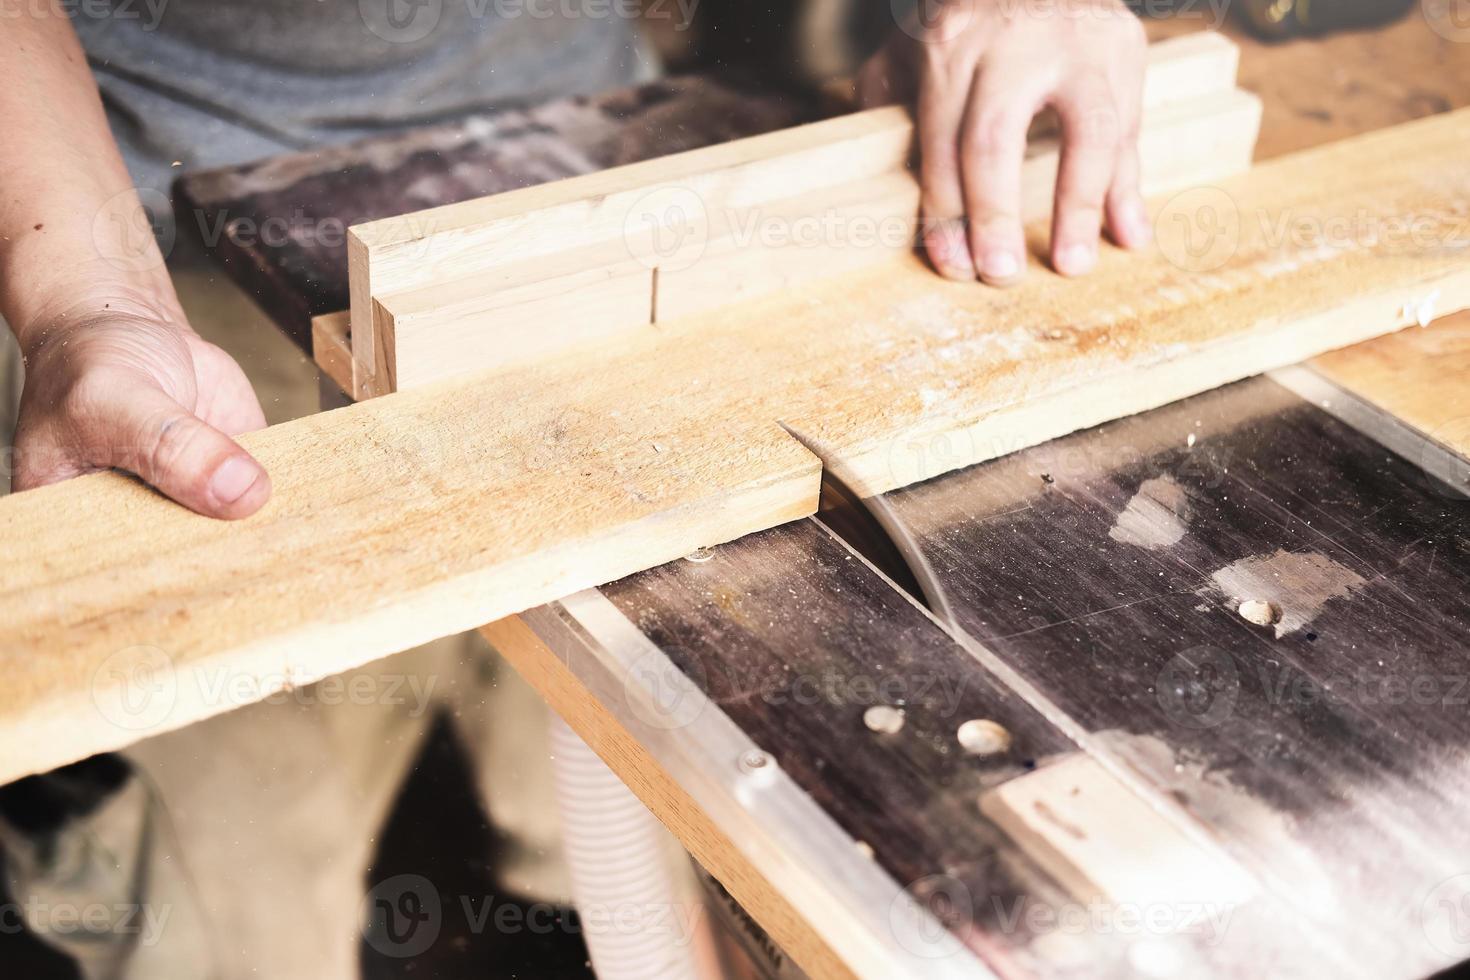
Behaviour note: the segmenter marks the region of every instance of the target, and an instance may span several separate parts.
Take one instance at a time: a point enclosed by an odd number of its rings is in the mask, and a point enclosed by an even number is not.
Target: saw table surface
[[[1272,380],[1261,377],[885,495],[944,587],[949,621],[924,612],[815,519],[780,527],[572,598],[560,612],[581,630],[556,652],[585,677],[587,658],[610,657],[626,634],[645,643],[608,706],[630,728],[668,729],[691,741],[722,714],[835,824],[835,828],[771,825],[772,846],[799,860],[803,848],[846,847],[852,862],[872,861],[920,898],[942,897],[954,934],[999,974],[1130,976],[1163,959],[1171,975],[1416,976],[1465,956],[1439,899],[1464,893],[1470,750],[1470,511],[1463,496]],[[1056,869],[1012,842],[987,815],[987,793],[1082,759],[1097,762],[1154,807],[1221,849],[1252,895],[1238,905],[1206,881],[1179,896],[1135,903],[1160,924],[1081,932],[1058,923],[1089,895],[1058,889]],[[1133,901],[1106,887],[1108,860],[1134,860],[1119,801],[1105,799],[1053,831],[1099,842],[1078,870],[1103,879],[1104,907],[1115,913]],[[960,954],[887,928],[894,963]],[[611,737],[583,703],[550,697],[594,745]],[[740,754],[728,749],[714,764],[751,795],[781,792],[742,774]],[[528,644],[502,629],[486,632],[535,681]],[[830,881],[827,907],[873,903]],[[1271,604],[1273,622],[1249,622],[1239,608],[1249,600]],[[661,697],[654,712],[628,693],[644,684]],[[542,613],[526,621],[554,642],[560,630]],[[964,737],[967,726],[996,736],[978,752]],[[698,762],[666,756],[654,760],[669,769]]]
[[[1470,956],[1470,835],[1464,829],[1470,676],[1470,527],[1461,460],[1307,370],[1254,379],[885,495],[942,586],[944,602],[926,610],[816,519],[803,520],[629,578],[486,628],[506,655],[775,938],[782,951],[819,976],[1422,975]],[[444,203],[799,122],[819,114],[814,102],[690,79],[181,180],[177,199],[204,227],[293,215],[350,222]],[[1470,100],[1470,53],[1417,11],[1389,29],[1269,46],[1242,39],[1241,83],[1264,96],[1263,157],[1451,108]],[[309,347],[309,317],[348,305],[343,249],[324,237],[294,234],[282,243],[226,234],[214,254],[291,336]],[[1394,343],[1424,350],[1422,337],[1464,334],[1464,316]],[[1198,28],[1199,19],[1150,24],[1155,37]],[[1159,868],[1139,858],[1163,848],[1180,858]],[[943,456],[945,445],[925,442],[903,451]]]

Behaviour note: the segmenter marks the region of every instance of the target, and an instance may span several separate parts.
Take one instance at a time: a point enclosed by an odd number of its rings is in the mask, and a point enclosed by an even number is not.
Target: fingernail
[[[1056,261],[1057,271],[1066,276],[1079,276],[1087,273],[1092,269],[1095,259],[1095,250],[1087,245],[1075,244],[1064,248],[1058,253]]]
[[[240,499],[255,483],[261,474],[257,464],[245,456],[236,455],[228,458],[216,469],[209,483],[209,490],[212,497],[221,504],[230,504]]]
[[[950,219],[936,222],[928,234],[926,247],[937,270],[947,278],[969,280],[974,279],[974,267],[965,236],[962,222]]]
[[[1018,276],[1020,269],[1019,264],[1013,253],[1008,250],[1000,249],[986,252],[982,265],[982,276],[989,282],[996,284],[1003,284],[1013,280]]]

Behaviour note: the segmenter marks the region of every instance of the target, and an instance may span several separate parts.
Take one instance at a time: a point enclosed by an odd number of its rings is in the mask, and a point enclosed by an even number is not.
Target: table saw
[[[1340,385],[1328,365],[1284,368],[957,471],[945,438],[916,438],[891,447],[937,477],[864,500],[831,471],[820,512],[488,625],[486,635],[715,877],[747,924],[750,954],[772,973],[798,968],[813,975],[968,976],[1424,975],[1470,957],[1470,840],[1463,819],[1470,667],[1466,461],[1421,426]],[[819,116],[816,102],[681,81],[359,147],[184,179],[177,196],[192,213],[263,222],[307,201],[351,223],[664,152],[672,131],[689,147]],[[310,318],[348,305],[343,247],[293,237],[275,245],[226,234],[216,254],[298,342],[310,343]],[[1402,24],[1388,33],[1401,59],[1450,59],[1465,78],[1470,54]],[[1361,129],[1447,106],[1470,88],[1414,89]],[[1335,38],[1338,73],[1369,67],[1382,35]],[[1299,131],[1268,95],[1264,147],[1289,143]],[[1241,76],[1270,75],[1275,51],[1247,45]],[[1320,88],[1372,84],[1325,73]],[[1464,318],[1430,328],[1463,336]]]

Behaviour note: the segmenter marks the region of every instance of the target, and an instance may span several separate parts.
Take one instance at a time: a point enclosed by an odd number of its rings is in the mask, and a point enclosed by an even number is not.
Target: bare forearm
[[[54,5],[0,0],[0,10],[6,14],[0,36],[0,118],[7,120],[7,138],[0,141],[0,309],[25,349],[38,327],[92,297],[107,294],[140,297],[154,303],[174,303],[166,271],[148,230],[126,169],[109,130],[102,104],[83,52],[66,15]]]

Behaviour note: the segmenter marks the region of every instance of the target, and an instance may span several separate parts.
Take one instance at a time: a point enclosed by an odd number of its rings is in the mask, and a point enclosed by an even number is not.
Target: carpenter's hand
[[[1062,149],[1051,235],[1051,264],[1064,275],[1080,275],[1094,267],[1103,217],[1115,241],[1128,248],[1146,244],[1152,235],[1139,192],[1139,164],[1136,147],[1147,42],[1139,22],[1119,0],[1056,0],[1034,5],[996,0],[918,0],[925,17],[906,26],[861,72],[858,93],[865,105],[906,100],[917,104],[925,250],[938,271],[947,277],[1005,284],[1015,281],[1026,267],[1021,215],[1021,174],[1029,124],[1041,108],[1054,107],[1061,123]]]
[[[262,410],[242,370],[223,350],[197,337],[174,306],[123,292],[104,299],[75,302],[69,309],[49,314],[39,328],[27,331],[26,378],[16,436],[14,485],[17,491],[49,484],[89,471],[113,467],[133,472],[168,496],[201,514],[225,518],[242,518],[258,510],[270,496],[270,481],[263,468],[229,436],[265,426]]]

